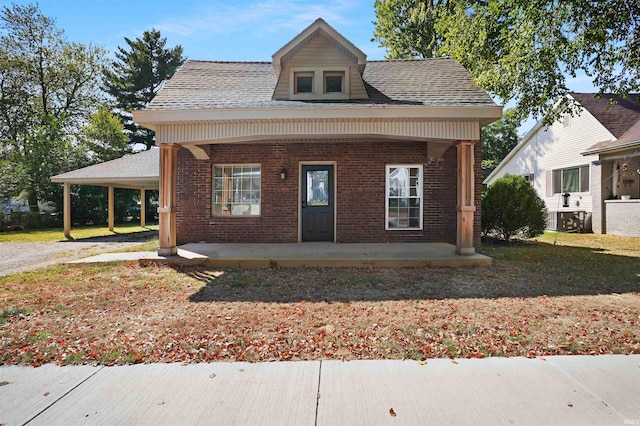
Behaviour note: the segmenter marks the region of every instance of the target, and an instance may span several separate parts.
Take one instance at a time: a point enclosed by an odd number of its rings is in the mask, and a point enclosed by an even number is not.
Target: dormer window
[[[303,93],[309,94],[313,93],[313,82],[314,72],[294,72],[295,79],[295,83],[294,81],[295,86],[294,91],[295,94],[305,94]]]
[[[324,100],[349,99],[349,67],[297,67],[290,69],[290,78],[289,99],[308,100]]]
[[[324,72],[324,93],[344,93],[344,87],[343,83],[344,79],[344,72]]]

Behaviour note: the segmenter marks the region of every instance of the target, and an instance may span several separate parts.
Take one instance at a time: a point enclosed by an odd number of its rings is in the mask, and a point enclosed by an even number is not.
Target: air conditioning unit
[[[557,230],[565,232],[583,232],[588,229],[586,225],[587,219],[587,213],[584,211],[574,211],[572,212],[558,212],[557,225]]]

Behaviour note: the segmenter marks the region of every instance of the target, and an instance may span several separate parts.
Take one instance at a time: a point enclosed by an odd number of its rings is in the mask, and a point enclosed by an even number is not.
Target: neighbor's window
[[[213,216],[259,216],[261,203],[261,166],[258,164],[245,164],[241,165],[214,165]]]
[[[589,165],[584,165],[578,167],[562,169],[553,170],[553,193],[589,192]]]
[[[405,229],[422,229],[422,165],[392,165],[386,167],[386,229],[390,230]]]
[[[295,84],[294,93],[298,94],[299,93],[313,93],[313,82],[314,72],[294,72]]]
[[[343,91],[344,72],[324,72],[324,93],[342,93]]]

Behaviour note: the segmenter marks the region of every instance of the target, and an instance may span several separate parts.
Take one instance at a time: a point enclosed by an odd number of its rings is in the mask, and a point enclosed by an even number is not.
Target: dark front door
[[[334,169],[333,165],[302,165],[302,241],[334,241]]]

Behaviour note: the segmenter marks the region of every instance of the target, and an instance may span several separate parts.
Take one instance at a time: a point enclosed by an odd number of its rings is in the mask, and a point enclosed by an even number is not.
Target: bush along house
[[[339,243],[364,242],[443,242],[455,244],[458,255],[473,254],[480,243],[480,127],[501,118],[502,110],[472,80],[467,71],[452,58],[368,61],[365,54],[320,18],[271,56],[273,62],[225,62],[188,60],[144,110],[133,112],[136,123],[154,130],[160,151],[160,256],[177,254],[177,245],[190,242],[281,243],[324,241]]]

